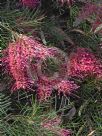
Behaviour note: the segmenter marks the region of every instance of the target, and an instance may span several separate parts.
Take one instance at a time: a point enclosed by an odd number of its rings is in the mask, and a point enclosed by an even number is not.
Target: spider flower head
[[[102,69],[102,65],[100,61],[100,60],[97,59],[94,54],[87,49],[83,48],[78,48],[76,53],[72,53],[70,57],[70,59],[68,65],[68,75],[72,77],[76,77],[83,78],[87,76],[93,75],[97,76],[101,76]]]
[[[46,47],[45,48],[42,44],[35,40],[31,38],[26,36],[20,35],[19,40],[18,38],[15,42],[9,43],[8,48],[6,49],[4,57],[2,58],[2,62],[7,64],[8,65],[8,69],[7,69],[12,76],[15,81],[15,83],[13,88],[14,90],[22,88],[25,89],[28,87],[29,87],[30,84],[34,83],[34,79],[32,79],[31,74],[30,67],[32,66],[31,64],[33,59],[37,60],[38,62],[41,58],[42,59],[46,58],[49,54],[49,52]],[[35,75],[36,73],[35,71],[35,74],[33,70],[33,72]]]
[[[31,8],[33,8],[39,5],[40,1],[41,0],[20,0],[24,6]]]

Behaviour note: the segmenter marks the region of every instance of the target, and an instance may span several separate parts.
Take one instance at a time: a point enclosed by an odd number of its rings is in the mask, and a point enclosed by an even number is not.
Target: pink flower
[[[72,77],[74,76],[75,77],[84,78],[84,77],[92,75],[101,76],[102,74],[101,75],[102,69],[102,65],[100,61],[100,60],[97,59],[94,54],[87,49],[82,48],[78,48],[76,53],[73,53],[71,54],[68,66],[69,67],[68,70],[68,75]]]
[[[2,59],[3,63],[6,63],[7,67],[7,70],[13,78],[15,82],[12,88],[14,90],[16,90],[21,88],[26,89],[35,84],[36,82],[37,88],[38,86],[37,93],[38,97],[40,101],[45,100],[51,96],[53,89],[57,89],[59,91],[57,92],[61,92],[64,94],[69,94],[74,90],[78,88],[78,87],[74,82],[70,81],[62,80],[62,78],[60,76],[56,77],[58,76],[51,77],[51,78],[43,75],[41,71],[42,70],[41,67],[43,61],[48,57],[56,57],[57,54],[61,59],[61,57],[59,52],[60,51],[55,48],[48,48],[46,47],[42,44],[38,42],[38,41],[26,36],[22,35],[20,35],[18,39],[14,42],[9,44],[8,48],[6,49],[4,53],[4,57]],[[63,59],[63,54],[62,56],[62,61]],[[61,73],[63,73],[62,71]]]
[[[60,93],[61,91],[64,95],[69,94],[70,94],[75,90],[79,88],[79,86],[78,86],[73,82],[75,81],[63,80],[61,82],[57,83],[55,87],[58,91]]]
[[[8,69],[11,74],[13,77],[15,81],[15,84],[13,86],[13,90],[22,88],[25,89],[28,85],[30,81],[28,76],[27,74],[27,70],[26,72],[27,68],[27,64],[28,66],[27,61],[27,54],[26,49],[23,45],[18,42],[14,42],[16,43],[10,43],[8,48],[7,51],[8,55],[7,57],[8,65],[9,69]]]
[[[23,4],[25,6],[30,7],[28,8],[33,8],[39,5],[40,1],[41,0],[20,0]]]
[[[21,35],[18,40],[12,43],[9,43],[9,45],[5,52],[4,58],[2,58],[2,62],[7,64],[8,69],[7,69],[12,76],[15,81],[15,83],[13,87],[14,91],[15,89],[19,89],[21,88],[25,89],[30,86],[29,85],[33,83],[34,85],[34,80],[30,74],[31,74],[30,72],[31,68],[29,67],[33,67],[33,71],[36,66],[32,65],[31,65],[33,60],[41,60],[46,58],[49,54],[49,52],[42,44],[35,40],[26,36],[23,36]],[[36,76],[36,71],[34,71],[33,72]]]

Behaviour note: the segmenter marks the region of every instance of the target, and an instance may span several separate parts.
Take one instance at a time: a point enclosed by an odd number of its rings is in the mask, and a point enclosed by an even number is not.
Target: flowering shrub
[[[56,76],[51,79],[45,76],[45,78],[42,74],[41,69],[40,70],[39,67],[41,68],[42,62],[43,61],[47,58],[45,57],[55,57],[57,54],[60,58],[59,54],[58,50],[57,50],[54,48],[48,48],[44,46],[44,45],[33,39],[23,35],[20,35],[20,36],[16,42],[10,43],[9,44],[8,48],[6,49],[5,54],[3,59],[3,63],[6,63],[7,69],[12,76],[15,81],[15,83],[12,88],[12,90],[23,88],[23,89],[30,88],[31,85],[36,85],[38,88],[37,95],[38,93],[38,98],[41,100],[45,100],[49,97],[51,96],[52,92],[53,89],[57,89],[59,92],[63,92],[63,94],[70,94],[71,92],[72,91],[78,88],[76,84],[73,83],[75,82],[69,81],[65,81],[59,78],[62,78],[60,77]],[[35,63],[32,61],[35,60]]]
[[[73,135],[82,136],[96,135],[99,136],[102,132],[102,127],[98,124],[102,124],[101,115],[102,103],[101,105],[102,97],[101,93],[102,83],[102,4],[101,0],[14,0],[0,0],[0,51],[2,51],[0,62],[1,62],[0,67],[1,71],[0,74],[1,78],[0,83],[0,134],[9,136],[13,135],[18,136],[49,136],[69,136]]]
[[[12,90],[16,90],[21,88],[25,89],[29,88],[33,85],[37,86],[37,93],[39,100],[45,100],[51,96],[53,89],[57,90],[60,95],[61,91],[64,95],[70,94],[75,90],[79,88],[74,82],[75,81],[70,81],[63,78],[74,77],[84,78],[87,76],[95,76],[98,78],[102,77],[102,66],[101,61],[96,58],[94,54],[87,49],[83,48],[78,48],[76,52],[71,54],[70,57],[69,61],[67,61],[63,62],[64,58],[59,55],[59,50],[56,49],[58,48],[48,48],[44,46],[44,45],[33,39],[23,35],[20,35],[17,41],[13,42],[14,43],[9,43],[9,45],[5,52],[5,54],[3,59],[3,63],[6,63],[7,69],[12,76],[15,81],[15,83],[12,88]],[[42,63],[46,58],[50,57],[54,58],[57,54],[60,58],[61,59],[62,57],[62,62],[65,63],[69,67],[65,67],[65,69],[61,68],[59,69],[62,69],[62,73],[60,70],[59,73],[61,72],[61,77],[60,75],[55,76],[55,75],[51,78],[44,75],[43,75],[41,67]],[[63,71],[67,71],[64,74],[63,73],[62,75]]]

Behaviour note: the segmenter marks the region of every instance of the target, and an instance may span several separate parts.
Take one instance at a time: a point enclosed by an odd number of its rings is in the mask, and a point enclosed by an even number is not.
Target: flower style
[[[65,95],[71,95],[75,90],[79,88],[79,86],[78,85],[74,83],[74,81],[65,80],[61,79],[57,80],[59,79],[51,80],[51,81],[46,78],[46,80],[41,78],[40,77],[40,81],[39,79],[37,83],[38,86],[37,93],[39,101],[47,100],[51,95],[53,90],[56,89],[54,90],[58,91],[58,94],[62,93],[61,92]]]

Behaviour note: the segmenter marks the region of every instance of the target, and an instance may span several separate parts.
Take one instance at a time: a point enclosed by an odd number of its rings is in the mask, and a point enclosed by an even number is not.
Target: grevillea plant
[[[102,65],[101,61],[97,58],[95,56],[92,52],[87,49],[83,48],[78,48],[76,52],[75,53],[71,53],[70,57],[64,61],[64,58],[63,53],[60,53],[59,49],[52,47],[49,48],[45,46],[36,40],[26,36],[22,35],[20,35],[18,39],[15,42],[9,43],[8,48],[2,53],[4,53],[4,57],[2,59],[3,64],[6,65],[6,69],[12,77],[15,82],[12,88],[13,92],[14,90],[23,89],[28,89],[32,86],[36,86],[37,88],[37,93],[39,100],[45,100],[51,96],[53,89],[57,91],[58,91],[59,94],[62,93],[65,95],[70,95],[75,90],[79,88],[80,87],[73,82],[75,81],[71,81],[67,79],[70,77],[77,77],[82,79],[86,77],[87,76],[94,76],[98,78],[102,77]],[[63,70],[61,72],[61,70],[58,72],[62,74],[60,76],[60,74],[56,76],[56,74],[50,77],[47,76],[42,73],[42,63],[48,58],[57,58],[57,56],[60,60],[62,59],[63,66],[61,63],[61,67],[58,68]],[[65,71],[67,72],[62,72]]]
[[[14,88],[13,86],[14,90],[17,89],[23,88],[25,89],[28,85],[29,87],[29,84],[33,82],[34,84],[34,79],[32,80],[29,74],[28,74],[30,66],[30,62],[33,61],[34,58],[36,61],[45,59],[48,56],[50,56],[50,51],[40,43],[38,41],[34,40],[33,39],[26,36],[24,36],[20,35],[17,41],[10,43],[9,43],[8,47],[5,51],[4,54],[4,58],[2,59],[4,63],[5,63],[8,68],[7,69],[9,72],[13,77],[15,81]],[[34,65],[32,65],[34,71],[36,68],[36,64],[37,66],[36,62]]]
[[[2,68],[0,86],[0,134],[9,136],[13,135],[18,136],[72,136],[89,136],[94,135],[101,136],[102,130],[101,123],[102,125],[101,114],[102,108],[101,104],[102,98],[101,94],[102,82],[102,44],[98,45],[102,40],[102,5],[98,2],[102,0],[14,0],[0,0],[0,43],[2,52],[0,62],[0,70]],[[74,27],[74,20],[77,25]],[[78,10],[79,12],[77,17]]]
[[[28,89],[32,86],[36,86],[37,88],[37,93],[39,100],[45,100],[51,96],[53,89],[57,91],[58,91],[59,94],[62,93],[65,95],[70,95],[75,90],[79,88],[80,87],[73,82],[75,81],[71,81],[67,79],[70,77],[77,77],[82,79],[86,77],[87,76],[94,76],[98,78],[102,77],[102,65],[101,61],[97,58],[95,56],[92,52],[87,49],[83,48],[78,48],[76,52],[75,53],[71,53],[70,57],[64,61],[64,57],[65,57],[62,52],[60,54],[60,50],[56,48],[52,47],[49,48],[44,46],[44,45],[36,40],[29,37],[23,35],[19,35],[19,37],[15,42],[9,43],[8,48],[2,53],[4,53],[4,57],[2,59],[3,64],[6,65],[6,70],[12,77],[15,82],[12,88],[13,92],[15,89],[15,91],[22,88],[23,89]],[[50,77],[45,75],[42,71],[42,63],[48,58],[55,58],[57,59],[57,57],[61,60],[62,58],[62,63],[59,72],[60,74],[56,76],[56,74]],[[55,60],[58,61],[60,61],[59,60]]]
[[[59,93],[61,92],[64,94],[70,94],[72,91],[77,89],[78,88],[76,84],[74,82],[70,81],[63,81],[62,77],[65,78],[62,76],[52,76],[52,78],[47,77],[42,74],[41,67],[43,61],[47,59],[46,58],[50,57],[55,58],[57,54],[59,58],[61,58],[59,55],[59,50],[56,48],[48,48],[46,47],[42,44],[38,42],[38,41],[26,36],[22,35],[21,34],[15,42],[9,43],[8,48],[2,53],[4,53],[4,57],[2,59],[3,64],[6,65],[6,70],[13,78],[13,79],[15,82],[12,88],[13,91],[16,90],[23,88],[21,89],[28,89],[32,86],[36,85],[38,89],[37,93],[40,100],[44,100],[51,96],[53,88],[59,91]],[[64,70],[63,67],[62,70]],[[62,60],[63,62],[63,59]]]

